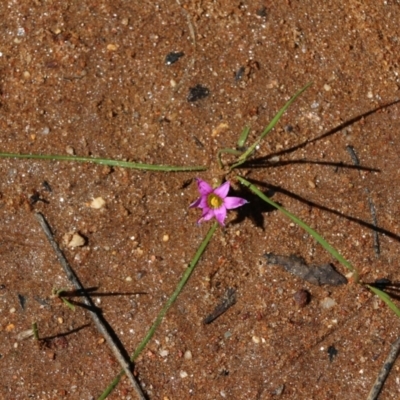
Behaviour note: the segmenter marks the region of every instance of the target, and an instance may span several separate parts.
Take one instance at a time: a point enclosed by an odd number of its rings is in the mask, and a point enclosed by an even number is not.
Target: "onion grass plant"
[[[229,189],[229,184],[223,188],[213,189],[205,182],[198,178],[200,198],[190,206],[202,208],[203,214],[198,222],[204,222],[215,217],[216,219],[201,244],[174,291],[161,310],[150,328],[131,357],[131,362],[135,360],[151,339],[168,311],[186,284],[195,267],[198,263],[207,246],[217,229],[218,223],[222,226],[227,210],[238,207],[245,203],[243,199],[226,197]],[[376,287],[362,282],[355,267],[347,260],[318,233],[307,224],[265,195],[254,185],[238,174],[235,179],[266,203],[273,207],[307,232],[333,257],[341,264],[352,273],[352,281],[368,289],[386,303],[395,314],[400,318],[400,310],[394,303],[388,294]],[[217,161],[220,167],[227,175],[247,162],[255,153],[263,139],[271,132],[287,109],[301,94],[311,86],[311,81],[298,91],[294,95],[278,112],[261,134],[249,147],[245,148],[250,131],[250,127],[245,127],[239,137],[236,149],[221,149],[217,155]],[[209,170],[207,166],[177,166],[153,165],[114,160],[111,159],[57,155],[20,154],[0,152],[0,158],[36,159],[43,160],[57,160],[75,162],[86,162],[112,166],[157,172],[174,172],[183,171],[196,172]],[[98,399],[105,399],[116,386],[125,372],[121,371]],[[225,153],[231,154],[236,157],[234,161],[224,166],[221,155]],[[57,294],[65,301],[60,290]],[[236,199],[232,203],[227,199]]]

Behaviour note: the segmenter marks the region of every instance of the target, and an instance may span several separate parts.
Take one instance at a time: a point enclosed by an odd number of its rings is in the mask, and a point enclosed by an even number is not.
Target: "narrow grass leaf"
[[[393,302],[388,294],[381,290],[375,287],[370,285],[366,285],[368,288],[370,290],[375,294],[383,301],[387,304],[390,309],[399,317],[400,317],[400,310]]]
[[[261,134],[259,138],[239,157],[238,162],[231,166],[231,170],[237,167],[245,162],[250,155],[254,152],[256,148],[264,137],[273,129],[280,119],[285,112],[296,99],[306,90],[312,85],[312,82],[308,82],[305,86],[295,93],[295,95],[281,108]]]
[[[245,144],[247,140],[250,131],[250,127],[246,126],[245,127],[241,133],[239,139],[237,143],[238,148],[242,148]]]
[[[176,172],[191,171],[200,171],[207,170],[209,167],[201,166],[180,166],[158,165],[146,164],[115,160],[91,157],[68,156],[64,155],[49,155],[29,154],[7,153],[0,153],[0,158],[34,159],[59,161],[80,162],[96,163],[97,164],[142,170],[151,171]]]
[[[65,298],[64,297],[60,297],[64,304],[73,311],[75,311],[75,306]]]

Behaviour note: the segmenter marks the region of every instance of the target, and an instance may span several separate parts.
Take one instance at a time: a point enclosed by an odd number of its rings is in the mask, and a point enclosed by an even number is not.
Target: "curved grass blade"
[[[280,119],[285,112],[294,101],[306,90],[312,85],[312,82],[308,82],[305,86],[295,93],[295,95],[281,108],[261,134],[259,138],[238,158],[238,162],[232,165],[230,169],[232,170],[245,162],[250,155],[254,152],[256,148],[264,137],[273,129]]]
[[[80,162],[96,163],[97,164],[127,168],[150,171],[176,172],[191,171],[201,171],[209,169],[204,166],[180,166],[158,165],[146,164],[115,160],[91,157],[68,156],[62,155],[49,155],[29,154],[7,153],[0,153],[0,158],[34,159],[59,161]]]
[[[375,294],[383,301],[387,304],[390,309],[399,317],[400,317],[400,310],[393,302],[388,294],[381,290],[375,287],[370,285],[366,285],[368,288],[370,290]]]
[[[135,360],[151,339],[159,325],[161,324],[162,320],[169,309],[175,301],[185,285],[192,273],[200,258],[204,252],[218,225],[216,221],[209,230],[205,238],[199,247],[196,253],[182,277],[171,297],[167,301],[157,316],[153,324],[131,357],[132,362]],[[104,400],[117,385],[124,374],[124,370],[121,370],[111,383],[97,400]]]
[[[305,223],[301,220],[273,201],[266,196],[252,184],[243,178],[239,176],[236,177],[240,182],[251,190],[255,194],[263,200],[277,209],[286,216],[309,233],[317,242],[337,260],[344,266],[354,274],[354,281],[358,283],[358,273],[356,269],[334,248],[320,235]]]

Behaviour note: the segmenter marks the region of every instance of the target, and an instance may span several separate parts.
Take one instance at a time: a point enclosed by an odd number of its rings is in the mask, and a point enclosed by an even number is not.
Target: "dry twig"
[[[107,328],[99,312],[83,286],[69,264],[54,238],[52,231],[44,216],[40,213],[36,213],[35,215],[50,243],[55,253],[67,276],[68,280],[72,283],[76,290],[79,290],[83,295],[83,301],[87,308],[99,332],[103,335],[116,358],[131,382],[140,400],[144,400],[146,399],[139,384],[133,375],[130,369],[131,365],[124,357]]]
[[[400,337],[392,344],[391,349],[385,362],[368,396],[367,400],[374,400],[378,399],[378,397],[385,381],[391,370],[398,355],[400,351]]]

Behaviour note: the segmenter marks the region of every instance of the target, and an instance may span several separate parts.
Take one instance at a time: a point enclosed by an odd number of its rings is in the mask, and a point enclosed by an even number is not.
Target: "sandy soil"
[[[196,225],[200,210],[187,208],[197,196],[196,175],[211,182],[224,176],[215,161],[218,149],[235,146],[240,131],[248,123],[253,141],[289,97],[311,80],[314,85],[294,104],[260,148],[261,164],[238,171],[319,232],[358,268],[367,283],[383,277],[398,282],[399,253],[400,179],[399,29],[400,9],[398,1],[218,1],[79,1],[25,0],[0,2],[0,151],[7,152],[91,156],[158,164],[208,166],[207,173],[157,173],[64,162],[0,159],[0,354],[0,399],[96,399],[120,368],[83,308],[72,311],[51,296],[53,287],[72,289],[34,216],[35,210],[44,213],[74,270],[87,288],[97,288],[91,294],[128,354],[132,353],[172,292],[211,224]],[[267,264],[264,254],[298,255],[311,265],[332,262],[341,273],[347,274],[310,236],[279,213],[260,206],[230,175],[235,192],[253,202],[238,212],[230,212],[226,228],[218,230],[185,289],[135,365],[135,372],[148,399],[365,399],[400,329],[400,322],[390,310],[368,292],[356,285],[316,286],[291,275],[278,266]],[[230,287],[236,290],[237,303],[211,324],[203,323]],[[395,364],[380,399],[400,399],[399,363]],[[136,399],[128,380],[123,380],[109,399]],[[39,347],[32,339],[17,340],[37,320],[40,336],[49,340]],[[370,202],[375,207],[379,233],[380,253],[374,245]],[[86,239],[85,245],[72,249],[65,244],[66,237],[77,232]],[[293,297],[300,289],[309,292],[310,302],[301,308]],[[90,208],[91,199],[101,197],[107,202],[102,209]],[[165,62],[170,52],[184,53],[174,64]],[[353,149],[363,169],[355,168],[348,146]],[[331,309],[323,306],[326,297],[335,300]],[[190,91],[200,84],[204,98]]]

